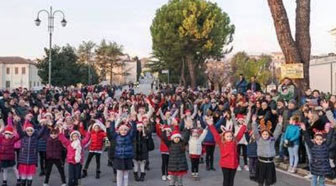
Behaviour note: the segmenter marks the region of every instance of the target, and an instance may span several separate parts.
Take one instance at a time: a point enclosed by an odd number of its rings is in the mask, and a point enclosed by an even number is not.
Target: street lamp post
[[[51,58],[52,40],[52,34],[54,30],[54,22],[55,14],[60,13],[63,17],[62,21],[61,19],[61,24],[64,28],[67,24],[67,21],[65,20],[65,16],[63,12],[64,11],[58,10],[53,11],[52,8],[53,7],[50,7],[50,11],[43,9],[38,12],[37,17],[35,21],[36,26],[40,26],[41,22],[40,17],[39,19],[40,13],[44,12],[47,13],[48,17],[48,22],[49,40],[49,64],[48,79],[48,83],[50,87],[51,85]]]

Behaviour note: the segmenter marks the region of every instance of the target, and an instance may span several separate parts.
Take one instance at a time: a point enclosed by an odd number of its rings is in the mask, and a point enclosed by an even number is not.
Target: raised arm
[[[159,113],[162,120],[166,120],[161,108],[159,108]]]
[[[68,140],[65,136],[63,132],[61,132],[58,137],[59,141],[60,140],[64,147],[66,147],[70,144],[70,140]]]
[[[193,119],[196,117],[198,111],[197,104],[194,104],[194,110],[191,116]]]
[[[109,122],[106,127],[107,135],[108,138],[111,142],[115,137],[115,121],[106,121]]]
[[[207,125],[208,123],[208,129],[209,127],[210,131],[214,137],[215,141],[217,144],[221,144],[221,138],[217,131],[217,130],[213,124],[213,119],[206,119]]]
[[[130,132],[131,138],[134,138],[136,135],[136,130],[137,132],[136,126],[136,122],[135,121],[131,121],[131,131]]]
[[[334,128],[335,126],[336,128],[336,121],[334,117],[332,112],[329,110],[326,111],[326,116],[329,121],[330,121]]]
[[[333,138],[334,138],[334,134],[335,132],[334,128],[330,128],[328,134],[327,132],[326,143],[329,148],[330,148],[334,147],[336,144],[334,143],[336,143]]]
[[[43,125],[37,132],[37,138],[41,138],[43,135],[45,131],[46,133],[46,129],[47,130],[45,125]]]
[[[179,108],[176,109],[176,110],[171,117],[171,118],[175,118],[178,114],[179,110]]]
[[[199,141],[202,142],[205,138],[208,132],[208,128],[209,127],[205,128],[199,138]]]
[[[154,112],[154,108],[153,107],[149,102],[147,99],[148,103],[148,107],[149,109],[147,113],[147,118],[151,118]]]
[[[90,134],[89,129],[87,133],[86,131],[86,134],[84,138],[84,139],[81,140],[82,145],[85,146],[89,143],[91,136],[91,132]]]
[[[252,125],[253,133],[255,137],[256,141],[257,140],[261,137],[260,136],[258,128],[258,125],[256,121],[257,117],[258,116],[254,115],[252,117]]]
[[[309,148],[313,147],[314,143],[313,143],[309,134],[307,131],[303,130],[304,141],[306,142]]]
[[[280,136],[282,132],[282,126],[283,120],[282,116],[279,116],[278,121],[278,123],[274,132],[274,137],[276,141]]]
[[[25,132],[23,131],[21,122],[15,122],[16,126],[17,132],[20,138],[22,138],[25,134]]]

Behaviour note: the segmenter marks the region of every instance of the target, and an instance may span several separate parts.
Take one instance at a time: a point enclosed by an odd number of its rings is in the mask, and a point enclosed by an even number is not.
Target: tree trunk
[[[304,91],[309,85],[309,66],[311,50],[310,30],[310,0],[296,0],[297,5],[296,14],[296,27],[295,42],[292,36],[290,27],[286,11],[282,0],[268,0],[268,2],[274,22],[274,24],[279,44],[281,48],[285,58],[286,64],[295,63],[303,63],[304,79],[299,80],[294,80],[296,85],[299,90]]]
[[[220,83],[218,83],[219,94],[221,95],[222,93],[222,84]]]
[[[292,36],[290,27],[286,11],[282,0],[268,0],[268,3],[270,8],[274,23],[279,44],[281,48],[285,58],[286,63],[296,63],[301,62],[301,60],[298,49],[297,50],[296,44]]]
[[[296,12],[296,36],[295,34],[296,45],[298,49],[301,59],[302,64],[303,62],[304,74],[303,85],[301,85],[305,88],[308,88],[310,83],[309,82],[309,67],[311,52],[311,48],[310,27],[310,12],[311,0],[296,0],[297,5]]]
[[[113,80],[112,82],[113,74],[113,66],[111,64],[110,71],[110,85],[112,85],[112,84]]]
[[[185,71],[185,62],[183,57],[182,60],[182,64],[181,73],[180,84],[184,86],[186,86]]]
[[[191,88],[194,89],[196,88],[196,80],[195,67],[193,61],[193,57],[189,55],[186,56],[186,61],[188,68],[190,76],[191,84]]]

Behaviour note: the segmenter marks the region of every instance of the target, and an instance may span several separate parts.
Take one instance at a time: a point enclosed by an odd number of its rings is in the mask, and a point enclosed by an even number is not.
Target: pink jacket
[[[71,145],[71,141],[65,137],[66,136],[62,133],[60,133],[58,139],[59,137],[59,139],[63,145],[67,150],[67,162],[70,164],[76,164],[75,157],[76,151]],[[82,151],[81,152],[81,159],[80,163],[83,164],[84,162],[84,147],[89,143],[90,139],[91,136],[89,132],[87,132],[85,138],[81,140]]]

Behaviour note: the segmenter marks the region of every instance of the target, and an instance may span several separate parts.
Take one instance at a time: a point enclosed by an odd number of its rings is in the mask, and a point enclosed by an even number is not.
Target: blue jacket
[[[211,144],[215,145],[215,141],[213,136],[211,132],[208,132],[203,142],[205,144],[211,145]],[[219,119],[215,125],[216,129],[218,130],[221,124],[225,121],[224,117],[220,118],[222,119]],[[206,124],[207,125],[203,119],[204,118],[200,119],[201,124],[203,128],[206,128]]]
[[[247,84],[248,84],[246,80],[244,79],[241,81],[237,81],[236,84],[236,88],[238,93],[246,93],[247,89]]]
[[[257,152],[257,144],[255,140],[254,142],[252,142],[248,143],[247,148],[247,157],[251,158],[255,158],[258,157]]]
[[[299,126],[290,124],[290,125],[287,126],[284,136],[284,139],[294,143],[294,145],[299,145],[300,141],[300,128]]]
[[[132,127],[126,136],[122,136],[116,133],[115,130],[114,123],[109,130],[113,135],[114,140],[115,138],[115,152],[114,157],[120,159],[132,159],[134,156],[134,152],[133,145],[134,139],[136,132],[136,124],[135,122],[132,123]]]

